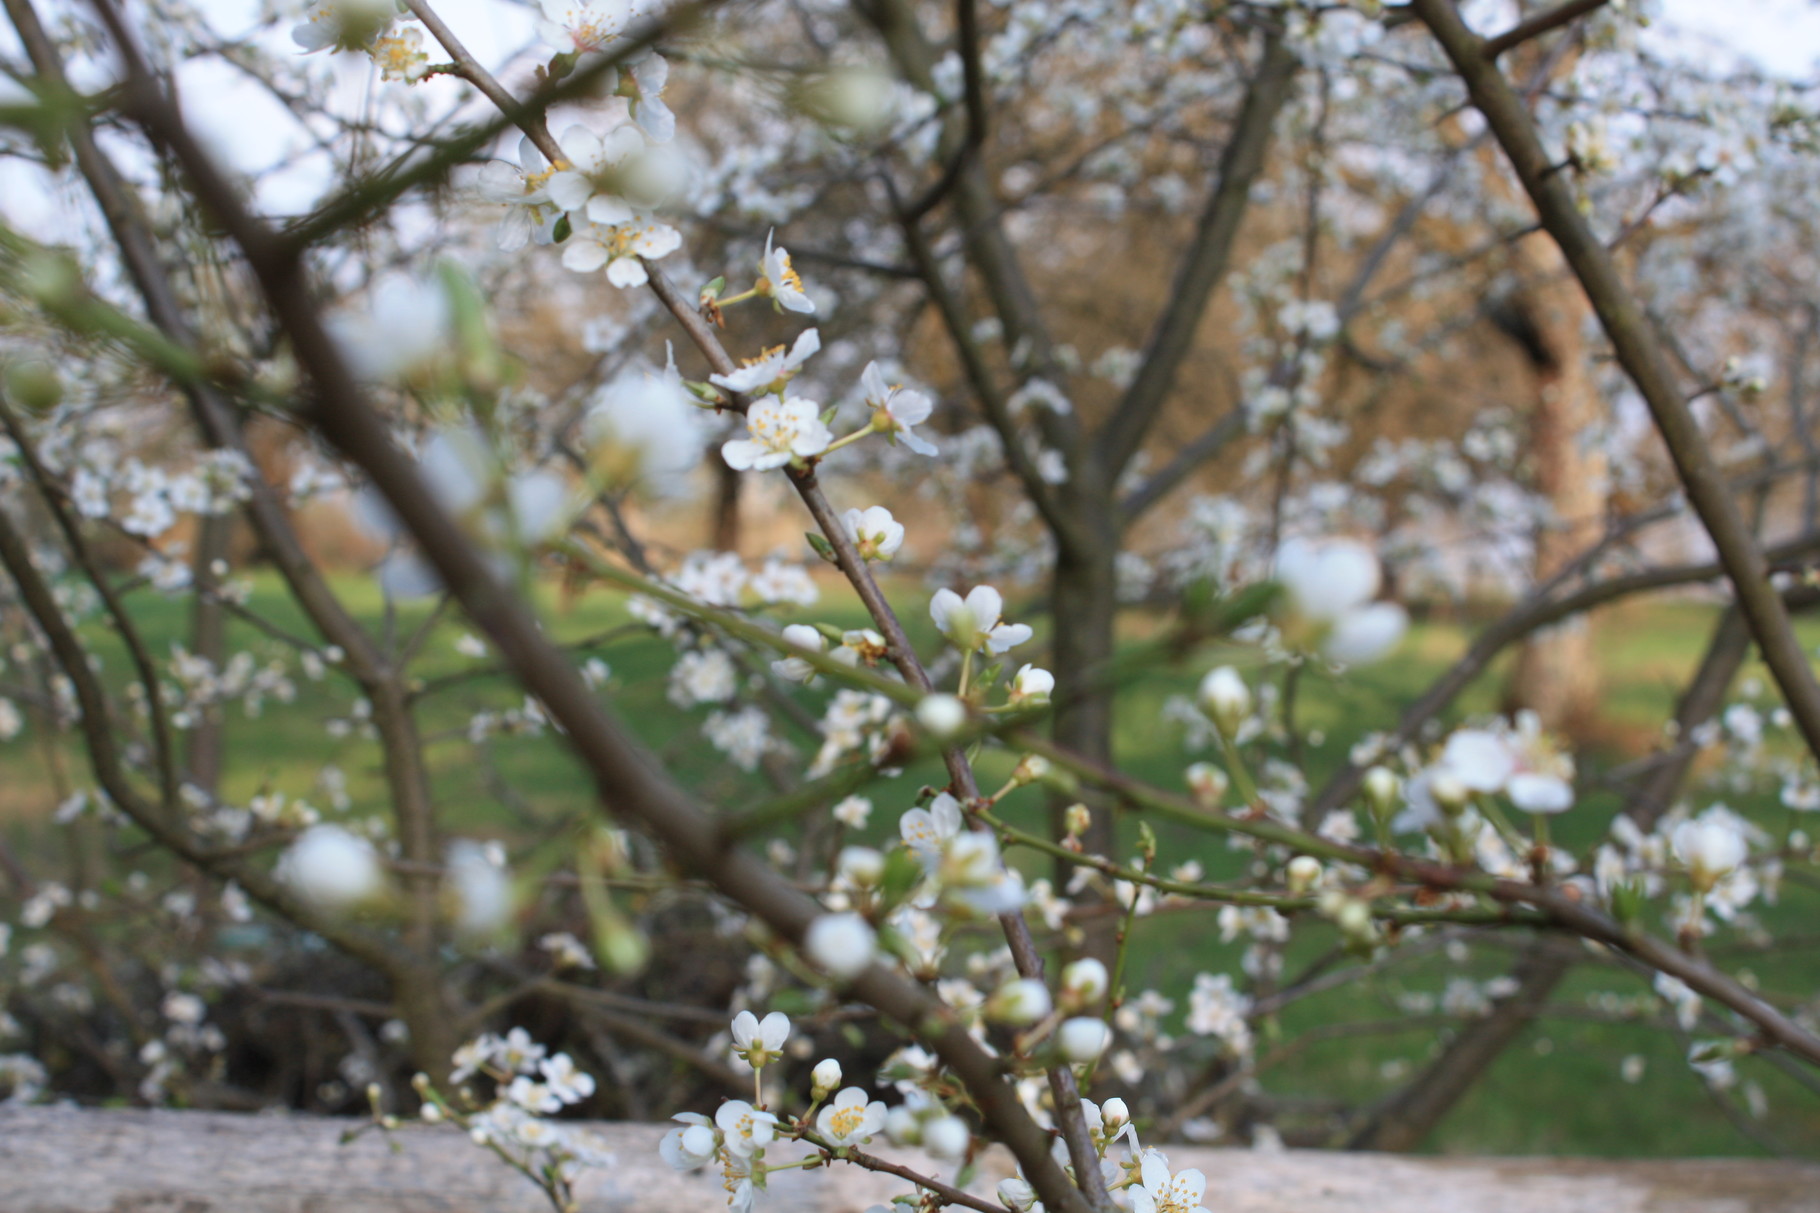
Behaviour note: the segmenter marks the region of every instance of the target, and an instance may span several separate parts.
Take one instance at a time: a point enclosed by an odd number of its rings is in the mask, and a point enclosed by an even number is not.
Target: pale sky
[[[1820,58],[1820,5],[1811,0],[1662,0],[1668,23],[1702,35],[1721,46],[1733,48],[1772,72],[1793,79],[1814,78],[1816,58]]]
[[[274,212],[295,212],[309,207],[321,191],[326,166],[319,158],[286,165],[306,142],[281,104],[237,71],[215,60],[196,60],[179,69],[180,96],[193,127],[226,159],[256,179],[259,203]],[[1727,53],[1752,60],[1771,73],[1813,81],[1820,56],[1820,0],[1660,0],[1666,17],[1650,35],[1658,47],[1717,65]],[[496,67],[533,42],[532,5],[524,0],[440,0],[438,10],[482,61]],[[361,56],[334,55],[335,105],[340,113],[358,113],[374,76]],[[43,197],[39,190],[6,189],[8,218],[33,232],[60,219],[57,200]],[[254,32],[264,0],[202,0],[217,29],[230,35]],[[419,85],[432,112],[444,111],[460,85],[445,79]],[[286,20],[256,36],[274,56],[295,53]],[[11,43],[10,30],[2,31],[0,45]]]

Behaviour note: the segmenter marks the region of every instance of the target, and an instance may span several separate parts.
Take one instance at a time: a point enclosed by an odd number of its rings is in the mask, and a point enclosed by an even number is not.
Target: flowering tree
[[[1705,949],[1813,860],[1811,840],[1684,794],[1697,755],[1723,748],[1722,781],[1814,809],[1820,690],[1789,613],[1810,603],[1817,476],[1804,391],[1816,307],[1802,286],[1814,118],[1800,93],[1659,58],[1639,41],[1640,6],[999,3],[544,4],[533,51],[476,50],[425,0],[311,4],[286,55],[170,3],[41,14],[30,0],[4,0],[21,54],[4,114],[13,155],[71,214],[4,228],[10,500],[0,519],[15,681],[5,731],[42,736],[78,856],[67,879],[19,870],[22,982],[85,1014],[106,999],[133,1048],[91,1051],[106,1080],[147,1100],[204,1098],[225,1068],[221,1002],[255,982],[235,927],[360,972],[300,1004],[340,1017],[350,1077],[382,1125],[404,1112],[458,1124],[566,1206],[596,1148],[553,1117],[608,1090],[514,1019],[547,996],[620,1043],[594,1047],[630,1112],[677,1116],[665,1160],[718,1168],[742,1210],[777,1167],[844,1161],[902,1176],[909,1204],[999,1207],[963,1190],[980,1146],[1002,1143],[1020,1168],[996,1193],[1012,1209],[1194,1209],[1205,1181],[1138,1142],[1225,1126],[1271,1141],[1277,1117],[1258,1082],[1281,1057],[1283,1008],[1433,950],[1522,937],[1510,974],[1447,987],[1453,1037],[1408,1084],[1311,1130],[1310,1140],[1408,1146],[1432,1128],[1584,955],[1644,975],[1722,1100],[1744,1056],[1796,1070],[1820,1062],[1811,1002],[1742,982]],[[1632,593],[1711,582],[1729,603],[1658,752],[1600,802],[1551,712],[1439,723],[1502,650]],[[1516,599],[1402,715],[1361,707],[1345,762],[1323,762],[1307,704],[1397,651],[1413,604],[1492,586]],[[288,114],[313,197],[289,213],[223,167],[172,84],[197,57],[232,66]],[[307,791],[239,774],[230,708],[275,711],[318,682],[334,710]],[[1167,785],[1123,768],[1115,720],[1186,663],[1198,689],[1161,706],[1193,748],[1218,748]],[[1198,971],[1178,991],[1139,987],[1131,957],[1145,919],[1248,941],[1239,973]],[[365,534],[382,610],[364,614],[319,547],[324,495]],[[732,971],[711,1009],[626,992],[668,949]],[[569,779],[556,812],[528,804],[496,753],[548,733]],[[671,650],[663,695],[690,730],[666,742],[618,653],[656,638]],[[1479,378],[1509,337],[1536,386],[1531,443]],[[627,594],[624,620],[575,637],[544,591]],[[673,556],[679,501],[711,491],[717,548]],[[1726,696],[1754,646],[1782,700],[1767,715]],[[130,961],[144,913],[178,923],[178,949],[152,971]],[[761,516],[808,538],[754,567],[733,549]],[[148,638],[148,600],[185,603],[188,633],[165,656]],[[652,1083],[625,1045],[685,1062],[707,1086]],[[945,1173],[919,1174],[866,1149],[878,1137],[923,1145]],[[1239,869],[1162,857],[1206,834],[1230,841]],[[865,1075],[831,1059],[776,1080],[847,1026]],[[473,800],[519,817],[525,837],[481,842]],[[8,1058],[16,1089],[56,1085],[43,1057]],[[733,1017],[709,1048],[656,1025]],[[1781,346],[1783,408],[1749,354]],[[350,109],[331,85],[352,65],[374,88]],[[179,884],[154,898],[146,851],[168,857]],[[479,687],[484,699],[451,728],[442,696]],[[127,974],[158,989],[156,1023],[137,1010]],[[916,555],[933,587],[877,574]],[[79,737],[87,775],[65,770],[59,736]],[[1652,542],[1679,524],[1713,554]],[[1551,837],[1597,813],[1590,844]]]

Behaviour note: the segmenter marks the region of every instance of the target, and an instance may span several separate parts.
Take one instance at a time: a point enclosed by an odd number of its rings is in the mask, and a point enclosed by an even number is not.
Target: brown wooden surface
[[[545,1207],[535,1188],[452,1129],[409,1128],[394,1136],[395,1148],[376,1135],[339,1145],[347,1122],[297,1117],[154,1111],[82,1111],[64,1108],[0,1108],[0,1213],[528,1213]],[[1820,1209],[1820,1166],[1726,1159],[1655,1162],[1543,1159],[1430,1158],[1296,1151],[1274,1154],[1175,1146],[1168,1151],[1174,1166],[1198,1166],[1210,1177],[1206,1204],[1217,1213],[1806,1213]],[[604,1124],[591,1126],[616,1154],[617,1163],[583,1185],[585,1213],[712,1213],[726,1206],[716,1174],[676,1175],[655,1154],[663,1126]],[[856,1213],[904,1188],[895,1180],[842,1165],[828,1171],[789,1171],[776,1175],[758,1208],[776,1213]],[[976,1190],[987,1194],[1003,1171],[989,1162]],[[911,1154],[890,1153],[913,1165],[931,1165]]]

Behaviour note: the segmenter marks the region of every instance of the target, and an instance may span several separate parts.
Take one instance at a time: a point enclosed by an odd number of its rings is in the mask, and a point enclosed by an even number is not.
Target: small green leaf
[[[923,868],[921,862],[915,854],[906,848],[899,847],[889,852],[886,858],[884,871],[880,879],[880,895],[886,909],[893,908],[904,900],[923,876]]]
[[[572,225],[569,215],[565,213],[558,219],[552,231],[553,242],[559,244],[564,242],[572,235]]]
[[[824,536],[816,532],[806,532],[805,537],[809,544],[816,553],[829,563],[838,563],[838,558],[831,542]]]

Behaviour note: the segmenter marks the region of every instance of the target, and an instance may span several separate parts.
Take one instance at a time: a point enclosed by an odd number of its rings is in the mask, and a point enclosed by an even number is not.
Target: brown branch
[[[902,1165],[887,1160],[853,1147],[844,1147],[839,1152],[839,1157],[850,1163],[872,1171],[894,1175],[938,1196],[943,1204],[957,1205],[984,1213],[1005,1213],[1004,1206],[992,1203]]]
[[[1678,978],[1699,993],[1726,1006],[1758,1026],[1764,1041],[1776,1044],[1816,1065],[1820,1065],[1820,1039],[1745,987],[1707,963],[1621,923],[1581,900],[1579,890],[1548,887],[1494,877],[1476,869],[1460,868],[1397,853],[1341,844],[1267,818],[1242,817],[1211,811],[1185,797],[1163,791],[1105,765],[1082,758],[1025,733],[1017,740],[1087,782],[1116,793],[1128,804],[1198,829],[1244,835],[1320,858],[1336,859],[1435,889],[1476,893],[1509,905],[1534,907],[1552,920],[1555,927],[1624,952],[1652,968]]]
[[[1499,620],[1479,634],[1467,651],[1403,713],[1385,748],[1387,753],[1414,739],[1427,722],[1446,709],[1504,649],[1540,629],[1637,593],[1699,583],[1725,576],[1725,567],[1717,561],[1670,566],[1610,577],[1564,597],[1554,598],[1554,592],[1571,576],[1583,571],[1597,556],[1609,548],[1609,540],[1601,540]],[[1349,762],[1330,778],[1313,801],[1317,813],[1337,808],[1358,792],[1366,766]],[[1820,552],[1820,531],[1769,548],[1765,556],[1772,565],[1787,566]]]
[[[1580,211],[1572,186],[1555,170],[1524,103],[1448,0],[1412,0],[1412,8],[1433,34],[1459,74],[1549,231],[1581,284],[1622,366],[1645,400],[1696,513],[1710,535],[1765,660],[1811,751],[1820,755],[1820,686],[1781,600],[1769,584],[1767,564],[1736,503],[1732,499],[1646,316],[1620,277],[1612,257]]]
[[[1494,60],[1523,43],[1572,22],[1605,6],[1611,0],[1569,0],[1556,8],[1541,13],[1522,21],[1503,34],[1490,38],[1483,43],[1482,53],[1487,60]]]
[[[248,477],[247,517],[301,609],[322,636],[344,652],[346,669],[370,696],[385,749],[385,763],[402,845],[411,860],[430,861],[435,847],[429,784],[408,703],[402,701],[402,680],[310,560],[276,491],[258,474]],[[100,209],[153,326],[184,348],[193,348],[195,335],[159,255],[135,191],[96,142],[87,122],[75,122],[64,128],[78,167]],[[234,407],[211,386],[194,380],[178,383],[203,434],[210,445],[238,452],[257,468]],[[1,0],[40,78],[63,93],[71,91],[58,51],[42,26],[31,0]],[[434,945],[435,885],[415,881],[411,887],[413,943],[427,954]],[[413,1035],[425,1053],[418,1062],[430,1069],[436,1052],[446,1057],[456,1042],[436,1040],[433,1022],[413,1022]]]
[[[173,154],[186,173],[197,198],[237,245],[306,374],[311,419],[319,432],[368,475],[469,617],[494,643],[527,691],[544,704],[589,772],[602,805],[655,837],[682,870],[705,878],[797,947],[821,907],[749,852],[722,847],[716,823],[607,712],[563,655],[547,641],[526,604],[501,582],[471,540],[430,494],[416,465],[397,449],[322,323],[301,267],[251,213],[194,138],[146,70],[118,14],[107,0],[98,4],[125,63],[125,99],[135,119]],[[851,981],[850,990],[925,1040],[968,1089],[989,1129],[1013,1151],[1044,1201],[1069,1213],[1086,1213],[1090,1206],[1048,1155],[1048,1137],[1026,1114],[995,1059],[980,1049],[949,1010],[916,984],[878,965]]]
[[[5,396],[0,394],[0,425],[11,439],[69,549],[72,558],[99,595],[110,620],[128,652],[146,698],[163,811],[168,817],[180,813],[179,785],[181,781],[159,677],[143,639],[119,595],[92,552],[54,480]]]
[[[1224,279],[1240,224],[1249,207],[1252,187],[1262,173],[1275,123],[1291,93],[1297,60],[1279,32],[1266,34],[1261,59],[1220,160],[1215,185],[1203,210],[1195,236],[1183,255],[1164,310],[1152,334],[1136,376],[1092,444],[1111,484],[1137,450],[1168,396],[1216,287]]]

